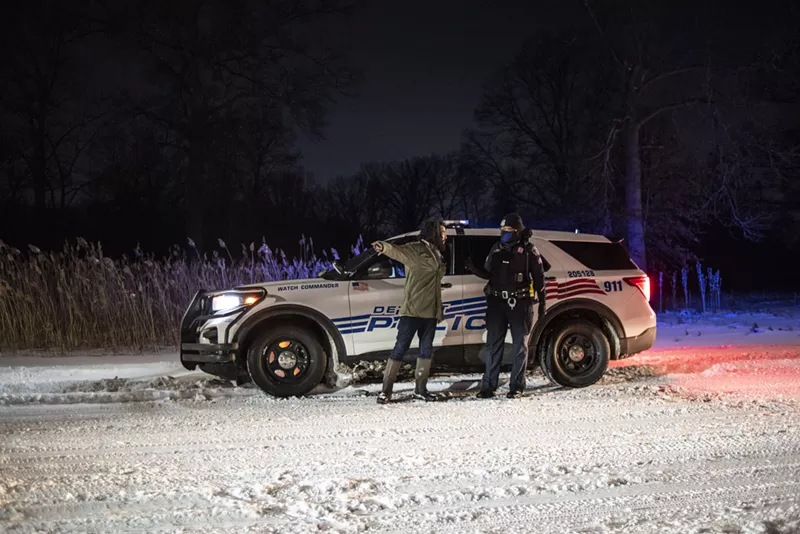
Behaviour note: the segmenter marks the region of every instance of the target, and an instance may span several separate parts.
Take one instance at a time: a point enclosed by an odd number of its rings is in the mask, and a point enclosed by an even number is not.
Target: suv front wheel
[[[610,346],[607,338],[601,329],[587,320],[575,319],[560,323],[549,336],[545,350],[541,354],[541,367],[546,376],[552,381],[562,386],[575,388],[588,386],[597,382],[603,375],[608,367],[610,351]]]
[[[255,340],[248,350],[247,357],[248,371],[255,384],[265,392],[277,397],[301,396],[309,392],[321,382],[327,367],[327,359],[321,344],[313,333],[304,328],[279,325],[275,328],[269,328]]]

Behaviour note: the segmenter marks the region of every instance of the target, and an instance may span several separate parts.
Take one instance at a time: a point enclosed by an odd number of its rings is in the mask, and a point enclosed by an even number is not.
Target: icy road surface
[[[227,532],[342,532],[499,533],[514,532],[795,534],[800,531],[800,346],[795,339],[762,338],[764,345],[710,346],[670,343],[614,366],[600,384],[579,391],[553,387],[536,372],[529,379],[530,396],[517,400],[460,398],[441,403],[403,402],[383,407],[375,403],[376,384],[358,384],[340,391],[321,391],[304,399],[276,400],[250,388],[234,388],[200,375],[181,372],[168,357],[119,358],[114,364],[83,360],[39,361],[11,359],[0,370],[0,532]],[[475,387],[477,375],[437,377],[431,388],[455,392]],[[401,398],[407,397],[411,383],[403,382],[397,388]]]

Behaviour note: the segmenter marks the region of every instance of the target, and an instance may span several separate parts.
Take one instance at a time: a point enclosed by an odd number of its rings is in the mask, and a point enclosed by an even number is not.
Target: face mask
[[[507,244],[512,243],[516,236],[516,232],[510,232],[504,231],[502,232],[501,233],[501,241],[503,244]]]

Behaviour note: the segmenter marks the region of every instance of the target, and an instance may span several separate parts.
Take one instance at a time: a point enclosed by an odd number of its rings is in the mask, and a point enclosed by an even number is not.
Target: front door
[[[356,275],[350,284],[350,309],[352,318],[354,350],[356,357],[387,357],[394,346],[397,333],[400,309],[404,294],[405,276],[405,266],[384,256],[376,256],[373,262]],[[460,359],[462,355],[463,336],[461,331],[452,327],[453,320],[446,317],[444,322],[438,325],[434,341],[434,364],[448,363],[453,359]],[[444,303],[458,301],[462,299],[461,276],[453,276],[453,248],[451,239],[448,235],[448,247],[444,255],[447,266],[446,274],[443,280],[442,298]],[[411,360],[416,357],[419,342],[416,336],[405,359]]]

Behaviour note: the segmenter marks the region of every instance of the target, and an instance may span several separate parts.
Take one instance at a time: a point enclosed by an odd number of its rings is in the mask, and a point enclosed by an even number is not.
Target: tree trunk
[[[189,148],[189,157],[187,166],[186,187],[187,210],[186,227],[187,237],[193,240],[199,253],[203,254],[204,237],[205,196],[204,185],[204,164],[201,145],[193,139]]]
[[[635,120],[629,119],[626,128],[626,213],[629,252],[634,262],[643,270],[647,269],[642,200],[641,171],[639,125]]]
[[[46,208],[47,180],[46,172],[46,155],[44,125],[44,119],[40,117],[33,132],[33,141],[34,151],[31,166],[31,171],[34,187],[34,196],[35,208],[40,214],[44,212]]]

